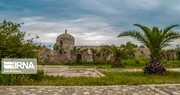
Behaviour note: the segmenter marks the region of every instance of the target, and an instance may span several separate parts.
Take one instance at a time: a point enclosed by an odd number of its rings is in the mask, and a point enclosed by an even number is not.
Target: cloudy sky
[[[123,44],[129,41],[141,45],[138,41],[128,37],[117,38],[118,34],[123,32],[126,30],[140,30],[132,25],[136,23],[144,25],[149,27],[156,26],[163,28],[170,25],[175,24],[180,24],[180,0],[0,0],[0,21],[4,20],[16,22],[24,22],[24,24],[21,28],[21,30],[31,34],[33,36],[37,35],[41,37],[37,40],[43,44],[48,45],[52,45],[56,42],[56,37],[62,33],[63,33],[66,28],[70,34],[74,36],[76,41],[75,45],[81,46],[85,45],[86,46],[95,46],[105,44],[111,45],[112,44],[118,45]],[[177,40],[172,43],[172,47],[168,48],[174,48],[178,44],[180,44],[180,40]],[[174,30],[180,30],[179,26],[178,28],[174,28]]]

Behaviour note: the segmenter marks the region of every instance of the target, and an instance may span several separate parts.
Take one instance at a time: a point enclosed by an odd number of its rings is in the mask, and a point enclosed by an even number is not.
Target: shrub
[[[126,67],[143,67],[147,64],[145,63],[148,63],[149,59],[139,58],[133,58],[131,59],[127,59],[122,61],[123,65]]]
[[[1,74],[1,71],[0,74],[0,85],[16,85],[31,84],[33,82],[37,82],[43,80],[44,76],[44,72],[42,71],[38,71],[37,74]]]
[[[32,74],[28,75],[29,78],[34,80],[37,81],[41,81],[44,77],[44,71],[42,70],[38,71],[37,70],[37,74]]]

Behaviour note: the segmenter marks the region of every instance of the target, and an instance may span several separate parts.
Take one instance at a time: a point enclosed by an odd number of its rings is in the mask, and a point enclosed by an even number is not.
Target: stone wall
[[[168,60],[176,60],[180,59],[180,58],[177,57],[180,57],[180,50],[173,50],[171,51],[166,51],[163,53],[163,57]]]
[[[50,54],[51,50],[44,47],[42,47],[38,50],[35,51],[37,51],[38,61],[44,63],[46,63],[50,61],[49,57],[50,58],[51,58]]]
[[[98,61],[103,61],[112,60],[112,54],[104,56],[100,55],[97,55],[97,51],[98,52],[101,50],[102,46],[74,46],[70,51],[66,50],[66,53],[65,51],[64,53],[65,50],[61,49],[57,50],[53,50],[42,48],[44,49],[40,50],[38,54],[39,58],[39,62],[46,62],[44,63],[49,62],[57,63],[72,62],[76,61],[79,59],[77,58],[79,55],[80,59],[80,60],[89,62]],[[136,57],[149,58],[150,58],[150,53],[148,49],[146,48],[135,48],[136,51],[135,54]],[[91,49],[97,50],[96,51],[96,53],[93,53]],[[74,47],[77,50],[73,51]]]
[[[148,48],[135,48],[136,52],[135,53],[136,58],[137,57],[150,59],[150,52]]]

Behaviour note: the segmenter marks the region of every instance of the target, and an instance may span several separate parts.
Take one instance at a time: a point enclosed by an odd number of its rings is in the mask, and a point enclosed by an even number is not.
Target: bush
[[[44,76],[44,72],[42,71],[38,71],[37,74],[1,74],[1,71],[0,74],[0,85],[16,85],[31,84],[33,82],[37,82],[43,80]]]
[[[123,60],[122,63],[123,63],[125,67],[144,67],[149,61],[149,59],[139,58],[133,58],[131,59]]]
[[[32,79],[36,81],[40,81],[43,80],[44,76],[44,71],[42,69],[41,71],[37,71],[37,74],[31,74],[28,76],[31,80]]]

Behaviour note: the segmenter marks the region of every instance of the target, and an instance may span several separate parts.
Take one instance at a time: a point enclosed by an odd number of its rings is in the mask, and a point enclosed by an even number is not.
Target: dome
[[[66,38],[70,39],[74,39],[75,38],[71,35],[67,33],[67,30],[64,31],[66,32],[62,34],[57,37],[57,38],[61,38],[68,39]]]
[[[68,31],[66,30],[65,29],[65,33],[62,34],[57,37],[56,44],[57,46],[70,45],[74,45],[74,37],[66,32]]]

